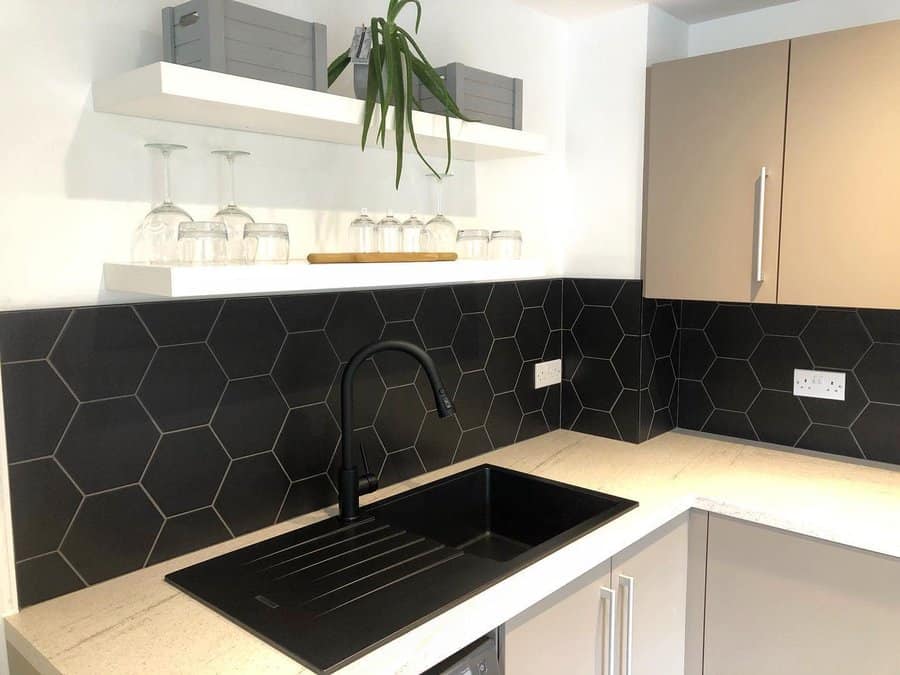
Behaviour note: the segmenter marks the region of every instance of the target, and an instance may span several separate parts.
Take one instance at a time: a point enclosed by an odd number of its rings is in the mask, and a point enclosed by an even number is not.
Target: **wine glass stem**
[[[164,190],[164,204],[171,204],[172,202],[170,188],[171,190],[170,181],[170,152],[166,151],[162,151],[163,162]]]
[[[226,159],[229,167],[230,179],[231,197],[228,206],[235,207],[237,203],[236,200],[235,173],[235,161],[233,156],[227,156]]]
[[[437,183],[436,198],[437,215],[444,215],[443,204],[443,189],[444,191],[443,181],[439,179]]]

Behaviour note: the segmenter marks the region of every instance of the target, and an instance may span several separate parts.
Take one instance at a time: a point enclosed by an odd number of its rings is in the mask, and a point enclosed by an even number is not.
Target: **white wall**
[[[646,67],[658,61],[687,56],[689,26],[656,7],[641,4],[569,25],[566,160],[568,183],[564,192],[568,207],[560,210],[559,236],[565,239],[563,268],[567,276],[606,277],[636,279],[641,277],[641,242],[643,211],[644,127]]]
[[[357,209],[427,214],[432,210],[430,183],[416,161],[408,160],[400,192],[393,191],[393,154],[390,150],[359,152],[359,148],[93,113],[90,92],[91,82],[162,58],[160,9],[166,0],[12,0],[5,3],[0,32],[0,86],[6,94],[0,136],[7,160],[0,165],[0,309],[103,303],[131,299],[102,290],[102,262],[128,259],[133,230],[160,193],[159,167],[142,146],[145,142],[162,140],[187,144],[190,149],[173,157],[174,199],[197,219],[210,218],[222,200],[222,171],[208,151],[224,146],[250,150],[254,155],[238,167],[238,199],[260,221],[289,222],[297,258],[313,250],[338,250],[347,224]],[[525,123],[529,130],[549,136],[551,148],[549,156],[482,164],[455,162],[456,178],[447,193],[448,213],[461,225],[479,223],[491,228],[516,227],[525,231],[526,255],[546,256],[552,264],[562,256],[544,240],[563,180],[565,139],[565,24],[507,0],[431,0],[426,4],[420,43],[436,64],[456,60],[526,80]],[[344,50],[355,24],[386,9],[385,0],[249,0],[259,6],[328,24],[330,56]],[[336,91],[350,93],[349,71]]]
[[[561,216],[557,232],[567,240],[563,266],[567,275],[639,279],[642,205],[645,76],[647,62],[648,6],[640,5],[571,25],[568,49],[570,78],[566,102],[568,114],[566,156],[569,184],[565,197],[571,207]]]
[[[845,28],[891,20],[900,19],[900,3],[896,0],[799,0],[793,3],[782,5],[696,24],[690,26],[689,43],[690,55],[698,55]]]

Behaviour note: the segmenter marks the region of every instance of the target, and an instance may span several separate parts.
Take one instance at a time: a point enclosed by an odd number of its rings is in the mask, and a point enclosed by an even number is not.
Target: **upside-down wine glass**
[[[435,183],[434,187],[436,214],[426,225],[424,234],[429,250],[433,252],[451,252],[455,250],[456,244],[456,226],[443,214],[444,208],[444,191],[447,181],[453,178],[453,174],[446,174],[438,176],[429,173],[428,175]]]
[[[244,225],[256,222],[247,212],[237,206],[235,180],[235,158],[249,156],[249,152],[237,150],[214,150],[212,154],[224,157],[228,167],[230,186],[230,198],[226,206],[217,212],[214,217],[215,221],[223,223],[226,227],[228,236],[228,261],[233,262],[243,262],[244,258],[243,244],[244,240]]]
[[[175,261],[175,250],[179,223],[194,220],[187,212],[173,203],[171,198],[170,171],[170,156],[172,152],[186,149],[186,146],[166,143],[151,143],[144,146],[150,149],[160,152],[163,160],[164,180],[163,185],[164,191],[163,202],[154,208],[146,215],[137,232],[132,252],[133,262],[148,264],[168,264]]]

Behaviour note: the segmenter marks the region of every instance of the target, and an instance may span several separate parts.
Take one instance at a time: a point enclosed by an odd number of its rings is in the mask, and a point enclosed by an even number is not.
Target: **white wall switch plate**
[[[794,369],[794,396],[844,401],[846,394],[846,373]]]
[[[537,389],[545,388],[556,384],[560,384],[562,379],[562,361],[559,359],[535,364],[535,377],[534,388]]]

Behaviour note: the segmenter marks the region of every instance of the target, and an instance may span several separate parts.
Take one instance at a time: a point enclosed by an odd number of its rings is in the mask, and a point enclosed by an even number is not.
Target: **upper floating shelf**
[[[356,99],[164,62],[158,62],[93,84],[94,111],[270,134],[351,145],[359,145],[365,104]],[[489,125],[451,120],[451,135],[454,140],[454,157],[467,160],[486,160],[546,154],[547,142],[544,136]],[[420,147],[426,154],[439,156],[446,155],[445,117],[414,111],[414,123]],[[392,140],[385,146],[393,148]],[[389,128],[393,126],[391,113]]]

